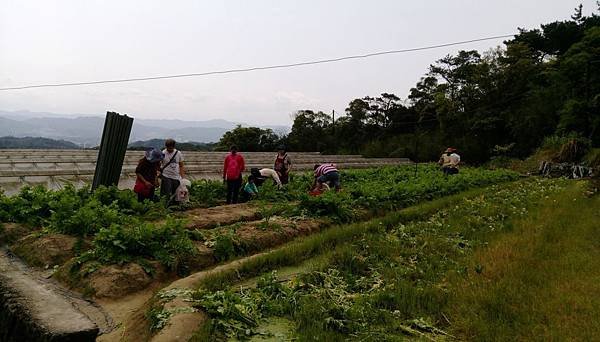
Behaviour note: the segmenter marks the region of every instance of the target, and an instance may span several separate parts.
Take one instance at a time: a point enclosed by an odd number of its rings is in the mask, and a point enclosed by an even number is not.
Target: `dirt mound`
[[[40,267],[50,267],[63,264],[74,256],[74,248],[77,243],[78,239],[72,236],[60,234],[50,234],[39,236],[35,234],[32,234],[20,239],[11,246],[11,251],[27,262],[27,264]]]
[[[293,239],[299,236],[307,235],[315,232],[319,230],[323,223],[313,219],[292,220],[279,217],[272,217],[269,222],[263,221],[249,223],[241,227],[236,231],[236,235],[239,240],[245,247],[248,252],[261,251],[265,249],[280,245]]]
[[[191,229],[208,229],[220,226],[227,225],[242,221],[252,221],[260,219],[259,209],[248,203],[244,203],[242,204],[238,204],[208,208],[200,208],[187,211],[184,216],[189,221],[186,228]]]
[[[195,255],[183,261],[190,272],[193,272],[204,269],[215,264],[216,262],[213,249],[207,247],[204,243],[196,241],[195,243],[198,253]]]
[[[129,263],[122,266],[114,265],[104,266],[91,274],[89,280],[89,285],[94,292],[95,296],[99,298],[119,298],[144,289],[150,285],[153,281],[152,277],[146,273],[144,269],[139,265],[135,263]]]
[[[0,223],[0,244],[8,243],[9,244],[13,243],[18,240],[26,236],[32,232],[32,229],[20,224],[12,223]]]
[[[164,342],[187,341],[191,338],[196,329],[208,319],[208,316],[203,312],[195,310],[190,307],[189,301],[185,301],[180,298],[176,298],[164,305],[164,309],[167,312],[171,312],[178,318],[170,320],[167,327],[161,330],[155,335],[151,339],[152,342]]]

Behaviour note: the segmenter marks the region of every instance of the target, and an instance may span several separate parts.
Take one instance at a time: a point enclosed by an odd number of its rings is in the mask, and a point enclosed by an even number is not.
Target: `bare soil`
[[[141,266],[135,263],[129,263],[122,266],[113,265],[104,266],[90,275],[89,284],[93,290],[96,298],[119,298],[137,292],[146,288],[153,282],[153,278],[145,272]]]
[[[246,248],[247,252],[261,251],[276,246],[280,245],[297,237],[311,234],[319,230],[322,226],[324,222],[313,219],[306,219],[294,220],[281,217],[272,217],[268,223],[264,221],[247,223],[236,230],[236,236]]]
[[[229,225],[237,222],[246,221],[252,221],[260,219],[259,209],[255,206],[249,203],[243,203],[241,204],[237,204],[207,208],[199,208],[190,210],[185,212],[184,217],[190,221],[185,227],[192,230],[195,229],[210,229],[218,226]]]
[[[56,265],[61,265],[75,256],[73,250],[77,242],[77,238],[68,235],[58,234],[50,234],[39,236],[35,234],[30,234],[16,241],[11,247],[11,251],[27,262],[29,265],[41,267],[52,267]]]
[[[28,235],[32,232],[32,229],[23,225],[14,223],[0,223],[0,245],[5,244],[5,243],[10,244]]]
[[[149,287],[141,291],[119,298],[109,298],[97,299],[97,303],[102,306],[104,310],[110,314],[117,328],[106,334],[101,335],[97,338],[97,342],[129,341],[147,341],[150,337],[150,331],[145,316],[146,311],[150,306],[150,302],[153,296],[165,284],[157,282]]]

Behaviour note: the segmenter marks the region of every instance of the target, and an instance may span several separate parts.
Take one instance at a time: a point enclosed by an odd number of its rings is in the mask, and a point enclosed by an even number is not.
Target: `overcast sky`
[[[0,0],[0,87],[187,73],[287,63],[387,50],[417,47],[498,35],[515,33],[518,27],[533,28],[550,21],[567,19],[581,0],[437,0],[372,0],[310,0],[164,1]],[[501,44],[500,40],[455,47],[314,66],[195,78],[57,88],[46,88],[0,92],[0,110],[25,110],[61,113],[104,114],[108,109],[141,118],[199,120],[219,118],[252,124],[290,124],[293,111],[305,109],[342,112],[351,99],[390,91],[404,98],[433,61],[461,49],[485,50]],[[594,0],[583,1],[586,14],[596,8]]]

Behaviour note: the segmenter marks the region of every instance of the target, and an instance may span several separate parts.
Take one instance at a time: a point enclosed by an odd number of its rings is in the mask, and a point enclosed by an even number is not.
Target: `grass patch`
[[[526,217],[513,223],[513,233],[504,235],[488,247],[475,252],[471,266],[480,265],[482,274],[471,274],[465,279],[455,278],[453,292],[457,295],[452,299],[449,314],[454,334],[465,339],[495,340],[499,338],[506,340],[595,340],[600,332],[600,300],[596,294],[600,293],[600,210],[600,197],[583,198],[581,188],[584,183],[576,183],[565,192],[551,197],[539,208]]]

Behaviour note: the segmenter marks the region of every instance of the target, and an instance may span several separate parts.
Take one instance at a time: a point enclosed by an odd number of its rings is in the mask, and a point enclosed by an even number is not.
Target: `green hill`
[[[184,142],[182,143],[178,142],[176,146],[178,150],[189,151],[212,151],[215,144],[211,143],[189,142]],[[128,150],[144,150],[151,147],[157,148],[161,149],[164,148],[164,139],[149,139],[151,140],[140,141],[136,141],[128,145]]]
[[[7,136],[3,137],[0,137],[0,149],[77,149],[81,148],[81,147],[69,141],[63,140],[58,140],[46,138],[36,137],[18,137]]]

